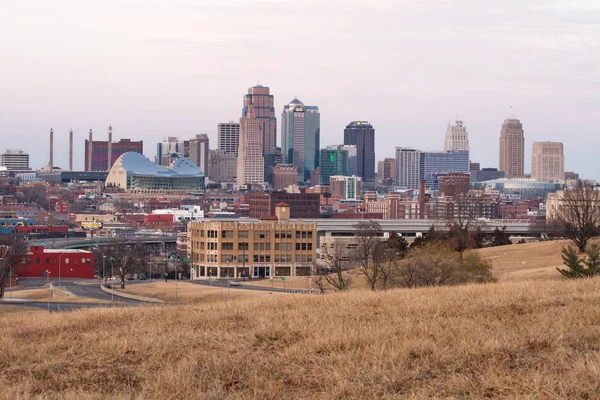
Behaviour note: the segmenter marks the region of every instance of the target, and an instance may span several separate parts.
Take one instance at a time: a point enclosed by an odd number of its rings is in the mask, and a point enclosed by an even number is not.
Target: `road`
[[[294,290],[293,288],[286,289],[282,288],[272,288],[272,287],[240,283],[235,285],[229,285],[230,289],[239,289],[260,291],[277,292],[287,293],[310,294],[321,294],[317,291],[313,291],[302,289],[298,289]],[[227,281],[219,280],[186,280],[183,282],[189,282],[195,284],[204,286],[221,287],[227,288]]]
[[[32,307],[55,312],[71,311],[79,309],[90,308],[97,308],[118,307],[133,306],[136,304],[129,304],[120,302],[110,303],[79,303],[57,302],[42,302],[20,301],[0,301],[0,308],[4,305],[14,305],[28,307]],[[136,305],[141,305],[146,303],[139,303]]]

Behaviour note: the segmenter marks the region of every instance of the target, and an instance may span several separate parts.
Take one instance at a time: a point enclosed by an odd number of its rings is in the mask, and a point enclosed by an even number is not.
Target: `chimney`
[[[92,171],[92,157],[93,137],[93,132],[91,128],[89,131],[88,151],[88,171]]]
[[[419,219],[423,220],[424,218],[425,220],[425,182],[427,182],[423,179],[420,180],[419,191]]]
[[[69,132],[69,170],[72,171],[73,171],[73,132],[72,128]]]
[[[112,166],[112,127],[113,126],[109,125],[108,132],[108,146],[107,165],[107,171],[111,171],[110,170]]]
[[[52,173],[54,165],[53,164],[53,137],[54,133],[52,127],[50,130],[50,137],[49,156],[49,169]]]

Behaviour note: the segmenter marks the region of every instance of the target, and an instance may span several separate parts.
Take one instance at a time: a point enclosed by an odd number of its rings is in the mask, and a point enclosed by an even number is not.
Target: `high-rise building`
[[[377,179],[378,183],[388,186],[393,184],[395,180],[396,170],[396,162],[395,158],[386,158],[378,162]]]
[[[223,150],[218,149],[216,150],[210,150],[209,153],[208,178],[213,182],[236,182],[237,158],[234,153],[228,153]]]
[[[320,151],[320,184],[330,184],[330,177],[336,175],[349,176],[348,167],[348,150],[342,148],[344,146],[328,146],[327,148]]]
[[[298,175],[296,166],[292,165],[281,164],[273,167],[273,181],[272,185],[274,190],[285,190],[288,186],[298,184]]]
[[[459,150],[464,150],[468,151],[469,149],[468,135],[466,127],[463,123],[463,121],[455,121],[455,125],[448,124],[445,138],[444,147],[444,151]]]
[[[158,165],[169,166],[173,158],[178,158],[183,157],[184,153],[183,143],[179,141],[179,137],[165,137],[162,142],[157,144],[157,154],[155,162]]]
[[[360,199],[361,193],[362,181],[361,177],[355,176],[330,176],[330,186],[331,194],[337,196],[342,199]]]
[[[239,147],[237,160],[236,179],[238,185],[253,184],[265,183],[264,168],[264,159],[262,155],[263,146],[262,141],[263,138],[261,121],[256,118],[249,116],[240,119],[240,130]]]
[[[189,148],[190,160],[200,168],[205,175],[208,175],[209,155],[209,138],[207,134],[199,134],[194,138],[189,141]]]
[[[398,186],[410,189],[418,189],[419,185],[421,165],[421,154],[420,150],[410,148],[396,147],[396,183]]]
[[[453,151],[433,152],[420,152],[420,179],[425,179],[427,188],[434,189],[436,185],[437,175],[455,172],[469,174],[469,152],[464,150],[451,150]]]
[[[532,178],[538,181],[553,183],[562,183],[565,178],[564,164],[563,143],[561,142],[534,142],[532,146],[532,165],[531,163]]]
[[[347,125],[344,131],[344,145],[355,145],[357,150],[357,175],[361,177],[366,182],[374,182],[375,178],[375,131],[372,125],[366,121],[354,121]]]
[[[24,152],[20,149],[6,149],[4,153],[0,155],[0,166],[6,167],[6,171],[26,171],[30,170],[29,163],[29,154]]]
[[[274,100],[274,96],[270,94],[270,88],[258,85],[248,89],[248,93],[244,96],[244,105],[242,114],[242,118],[251,119],[256,120],[261,136],[261,155],[264,161],[263,172],[263,181],[269,181],[270,174],[275,163],[276,143],[276,138],[277,134],[276,125],[277,121],[275,115]],[[240,136],[242,135],[244,127],[240,122]],[[247,124],[246,127],[254,130],[255,128]],[[238,180],[241,175],[238,174]]]
[[[507,178],[520,177],[524,176],[524,132],[521,122],[517,119],[506,119],[502,126],[499,144],[499,170],[504,171]]]
[[[239,145],[240,128],[240,124],[232,121],[229,122],[218,124],[217,137],[217,149],[221,150],[227,153],[234,153],[237,158]]]
[[[109,150],[108,141],[99,141],[93,140],[91,148],[91,171],[105,171],[110,170],[108,156]],[[117,142],[111,142],[111,158],[110,166],[112,166],[121,155],[130,152],[143,154],[143,141],[133,141],[129,139],[121,139]],[[85,140],[84,146],[85,152],[85,170],[89,172],[90,161],[89,140]]]
[[[288,104],[284,106],[282,117],[282,124],[281,141],[283,162],[289,164],[296,166],[298,170],[298,181],[303,182],[310,179],[310,171],[316,169],[319,165],[320,131],[320,114],[317,106],[306,106],[296,98]]]

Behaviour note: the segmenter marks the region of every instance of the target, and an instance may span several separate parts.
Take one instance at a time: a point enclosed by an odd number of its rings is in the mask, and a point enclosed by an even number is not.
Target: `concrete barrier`
[[[55,282],[51,282],[50,285],[50,289],[53,297],[55,295],[67,297],[76,297],[72,292],[62,287],[55,286]]]
[[[154,303],[165,304],[166,302],[162,300],[154,298],[134,295],[121,292],[109,288],[104,284],[101,285],[101,290],[106,293],[116,296],[143,302]]]

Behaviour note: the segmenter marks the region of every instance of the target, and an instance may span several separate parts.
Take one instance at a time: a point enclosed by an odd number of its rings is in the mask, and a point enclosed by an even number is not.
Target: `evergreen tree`
[[[492,247],[512,244],[512,243],[508,234],[506,231],[506,227],[503,227],[501,231],[498,227],[496,227],[492,235],[492,241],[491,245]]]
[[[562,248],[562,256],[563,262],[567,268],[565,269],[557,268],[558,271],[564,276],[568,278],[576,278],[591,277],[600,274],[600,247],[595,244],[590,246],[585,253],[585,257],[580,258],[577,254],[577,252],[574,248],[570,246]]]

